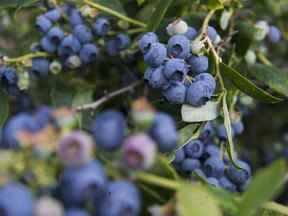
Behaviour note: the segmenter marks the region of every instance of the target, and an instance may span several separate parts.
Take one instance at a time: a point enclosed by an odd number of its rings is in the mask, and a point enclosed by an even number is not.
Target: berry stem
[[[200,40],[202,37],[207,31],[207,30],[209,23],[210,19],[211,19],[215,12],[215,10],[211,10],[207,15],[204,20],[202,25],[200,33],[195,40]]]
[[[272,64],[267,58],[264,54],[263,56],[263,53],[259,52],[257,52],[257,56],[260,61],[261,62],[266,65],[271,66],[272,66]]]
[[[76,106],[76,111],[81,111],[85,110],[94,109],[98,108],[98,107],[112,98],[124,93],[132,90],[136,87],[142,83],[139,81],[137,81],[125,87],[110,93],[109,93],[96,101],[92,103],[88,104],[81,105],[77,107]]]
[[[109,8],[94,2],[92,2],[89,0],[84,0],[85,3],[99,10],[103,11],[119,18],[130,23],[141,27],[146,28],[147,26],[146,24],[137,20],[130,18],[115,11]]]
[[[173,190],[177,190],[179,187],[179,183],[176,181],[171,180],[166,178],[160,177],[155,175],[142,172],[138,172],[134,177],[135,180],[137,180],[152,184],[158,186],[166,188]]]
[[[263,205],[263,209],[269,210],[273,210],[272,211],[280,213],[284,215],[288,215],[288,208],[286,206],[279,204],[275,202],[268,202]]]
[[[42,52],[34,52],[36,53],[31,53],[18,57],[14,58],[4,57],[4,62],[9,63],[13,63],[22,62],[26,60],[31,59],[35,57],[46,57],[50,56],[46,53]]]

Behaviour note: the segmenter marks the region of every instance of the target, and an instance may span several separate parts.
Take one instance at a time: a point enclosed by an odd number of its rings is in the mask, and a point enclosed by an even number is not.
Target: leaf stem
[[[264,56],[261,52],[257,52],[257,56],[260,61],[264,64],[269,66],[273,65],[272,64],[265,55]]]
[[[95,109],[112,98],[124,93],[130,91],[136,87],[141,84],[141,81],[137,81],[123,88],[110,93],[106,95],[94,102],[89,104],[79,105],[81,106],[76,107],[76,111],[82,111],[91,109]]]
[[[264,204],[262,208],[268,210],[274,211],[285,215],[288,215],[288,207],[282,205],[275,202],[268,202]]]
[[[31,59],[35,57],[48,57],[49,55],[47,53],[43,52],[34,52],[36,53],[31,53],[18,57],[14,58],[4,57],[4,62],[9,63],[13,63],[22,62],[26,60]]]
[[[128,17],[113,10],[107,7],[97,3],[93,2],[89,0],[84,0],[85,3],[97,9],[105,12],[121,19],[130,23],[141,27],[146,28],[147,26],[146,24],[142,22]]]
[[[143,181],[144,182],[158,186],[166,188],[173,190],[177,190],[179,188],[180,184],[176,181],[171,180],[166,178],[160,177],[155,175],[142,172],[138,172],[134,177],[135,180]]]

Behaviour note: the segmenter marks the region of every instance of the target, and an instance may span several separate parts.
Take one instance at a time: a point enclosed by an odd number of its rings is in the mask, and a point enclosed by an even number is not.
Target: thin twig
[[[25,55],[18,57],[14,58],[4,57],[4,62],[8,63],[12,63],[23,62],[23,61],[37,57],[47,57],[50,55],[44,52],[36,52],[34,53],[29,53]]]
[[[141,84],[141,81],[137,81],[123,88],[110,93],[109,93],[96,101],[92,103],[88,104],[81,105],[75,108],[77,112],[78,111],[82,111],[91,109],[95,109],[112,98],[119,95],[132,90],[136,87]]]

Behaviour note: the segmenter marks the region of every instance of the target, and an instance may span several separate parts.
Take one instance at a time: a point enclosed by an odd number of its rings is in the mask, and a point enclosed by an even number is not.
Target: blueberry
[[[201,157],[203,153],[204,147],[203,143],[199,140],[195,139],[197,140],[193,140],[188,143],[184,146],[184,151],[186,156],[190,158],[196,158],[196,159]]]
[[[208,60],[209,59],[205,56],[196,56],[192,55],[187,59],[189,60],[187,60],[191,67],[191,71],[197,73],[197,74],[202,73],[208,70],[209,65]]]
[[[239,169],[232,165],[229,165],[226,171],[227,177],[234,183],[238,185],[243,185],[250,179],[251,175],[251,169],[249,165],[246,162],[239,160],[238,159],[237,164],[243,169]]]
[[[138,190],[136,186],[130,182],[122,180],[117,180],[119,181],[115,181],[108,184],[106,191],[102,199],[98,208],[99,208],[99,215],[104,216],[115,216],[124,215],[135,216],[139,215],[140,211],[140,195]]]
[[[49,64],[50,64],[48,59],[39,57],[40,58],[33,58],[32,61],[32,67],[31,69],[34,74],[41,76],[47,76],[49,72]]]
[[[123,147],[123,156],[124,164],[128,167],[134,169],[146,169],[150,168],[153,164],[156,154],[156,145],[152,139],[148,136],[145,134],[135,134],[137,135],[130,136],[124,140]]]
[[[203,81],[194,81],[196,82],[192,82],[190,86],[188,87],[186,95],[186,103],[191,105],[194,106],[198,107],[206,104],[207,101],[209,101],[213,94],[211,91],[211,86],[207,83]]]
[[[72,55],[68,57],[65,62],[65,66],[70,69],[76,69],[80,67],[82,63],[80,57],[77,55]]]
[[[222,124],[218,126],[217,129],[217,134],[220,140],[226,140],[228,139],[227,134],[227,132],[224,124]],[[232,137],[234,137],[235,133],[234,135],[234,131],[232,127],[231,129],[233,130],[231,130],[232,134]]]
[[[173,35],[169,40],[167,45],[168,55],[172,57],[177,58],[185,59],[189,55],[190,49],[190,43],[186,36],[182,35]]]
[[[149,32],[145,34],[139,39],[138,44],[138,45],[140,49],[143,54],[147,53],[151,47],[152,44],[158,42],[158,38],[156,34],[153,32]]]
[[[188,29],[184,35],[190,40],[194,40],[196,38],[197,34],[197,33],[196,29],[192,27],[188,27]]]
[[[149,68],[146,70],[144,79],[146,80],[147,78],[148,83],[151,88],[160,89],[166,89],[169,84],[167,79],[164,77],[163,70],[163,66],[160,66],[156,68]]]
[[[59,9],[54,9],[50,10],[45,13],[44,12],[44,16],[50,20],[50,21],[54,22],[58,21],[61,17],[61,10]]]
[[[80,42],[79,41],[76,37],[72,35],[68,35],[62,40],[59,47],[58,48],[58,55],[61,56],[67,57],[68,56],[75,54],[80,50],[81,46]]]
[[[231,192],[236,192],[237,188],[236,187],[228,178],[224,177],[223,177],[219,179],[219,184],[221,188],[222,186],[222,188],[227,190]]]
[[[157,113],[150,129],[150,133],[152,138],[157,142],[160,152],[168,152],[173,150],[176,146],[178,139],[178,135],[174,120],[167,114],[163,113]]]
[[[49,71],[53,74],[59,74],[62,70],[62,66],[61,62],[60,62],[56,60],[54,60],[54,61],[50,63],[49,67]]]
[[[59,44],[64,37],[64,32],[58,27],[55,27],[51,28],[48,32],[46,37],[48,37],[51,42],[57,45]]]
[[[93,161],[89,163],[81,166],[71,167],[64,169],[60,175],[59,184],[59,194],[61,199],[66,206],[82,206],[88,201],[93,201],[98,198],[102,196],[106,183],[106,175],[104,170],[101,164],[97,161]]]
[[[83,209],[72,208],[70,209],[69,209],[66,211],[64,216],[89,216],[89,214]]]
[[[68,15],[69,21],[72,26],[80,25],[80,24],[84,23],[83,18],[80,11],[78,9],[74,8],[70,10]]]
[[[195,81],[203,81],[207,83],[209,85],[207,85],[209,88],[209,92],[210,90],[211,94],[213,94],[216,88],[216,82],[214,77],[209,73],[200,73],[202,74],[197,74],[199,75],[195,76],[195,79],[194,77]]]
[[[49,215],[58,216],[63,216],[64,211],[62,205],[56,200],[48,196],[43,196],[38,199],[34,206],[33,215],[36,216],[45,216]]]
[[[207,31],[208,36],[211,41],[213,42],[216,38],[218,34],[216,30],[213,26],[208,26]]]
[[[105,111],[105,112],[98,115],[92,124],[91,129],[92,132],[95,140],[96,141],[96,145],[106,150],[114,150],[120,147],[122,143],[124,136],[126,124],[125,120],[123,116],[120,112],[114,111]]]
[[[117,35],[115,39],[118,51],[119,50],[123,50],[127,48],[128,48],[131,43],[131,41],[128,35],[121,33]]]
[[[206,160],[204,164],[204,168],[205,174],[209,177],[214,177],[219,178],[223,176],[224,174],[225,166],[224,162],[219,158],[221,157],[213,156]]]
[[[37,52],[41,51],[41,48],[40,43],[36,42],[35,42],[31,44],[30,48],[31,52]]]
[[[244,129],[244,126],[242,121],[240,120],[237,121],[232,123],[232,125],[233,131],[235,135],[239,135],[243,133]]]
[[[92,37],[92,33],[89,27],[83,24],[79,24],[81,25],[76,25],[73,29],[73,34],[80,42],[80,43],[84,44],[87,43],[91,41],[93,36]]]
[[[213,177],[210,177],[206,179],[207,183],[212,186],[218,188],[219,188],[219,183],[218,179],[217,179]]]
[[[181,163],[185,158],[185,153],[183,148],[178,149],[175,153],[175,157],[173,161],[173,162],[177,163]]]
[[[116,56],[119,52],[117,45],[117,43],[115,39],[111,39],[113,40],[108,40],[106,43],[106,50],[108,54],[108,55],[112,56]]]
[[[9,67],[3,66],[1,69],[0,75],[1,74],[2,83],[6,84],[7,85],[13,85],[17,84],[18,80],[18,76],[15,68],[11,67]]]
[[[56,50],[57,49],[55,44],[51,42],[49,38],[45,36],[45,37],[42,38],[40,42],[41,47],[44,51],[48,53],[53,54]]]
[[[19,183],[11,182],[7,184],[0,188],[0,209],[1,215],[14,216],[29,216],[33,215],[33,207],[34,203],[31,191],[26,187]]]
[[[219,147],[217,147],[217,146],[213,144],[210,144],[206,146],[204,150],[204,155],[207,157],[219,157],[220,159],[221,153]]]
[[[185,102],[186,94],[186,87],[182,82],[176,81],[171,81],[169,87],[162,92],[164,97],[169,103],[174,104],[182,104]]]
[[[181,19],[176,19],[176,20],[169,24],[166,28],[167,33],[171,36],[174,35],[180,34],[184,34],[188,30],[188,26],[186,22]]]
[[[79,131],[75,131],[69,134],[68,134],[62,138],[59,142],[58,153],[58,155],[63,164],[67,166],[77,166],[85,164],[92,160],[92,156],[94,144],[90,136],[89,137],[86,133]]]
[[[79,56],[80,54],[80,60],[81,58],[82,62],[86,63],[90,63],[94,61],[97,57],[99,53],[99,49],[95,46],[97,45],[91,44],[85,44],[80,50]]]
[[[108,32],[110,28],[110,23],[108,19],[104,18],[98,18],[93,25],[93,27],[92,27],[95,34],[99,36],[103,36],[107,35]]]
[[[274,43],[278,43],[281,39],[281,32],[278,27],[274,26],[270,26],[269,29],[268,36],[268,40],[269,38],[270,42]]]
[[[185,77],[187,74],[188,68],[186,63],[183,59],[173,58],[174,59],[169,59],[165,64],[164,71],[163,71],[166,78],[170,80],[183,81]]]
[[[204,127],[202,131],[201,132],[200,137],[202,141],[203,139],[204,143],[210,136],[213,132],[213,126],[211,122],[207,122]]]
[[[151,46],[148,52],[145,53],[144,57],[144,61],[152,67],[157,67],[161,65],[164,62],[167,57],[167,50],[164,44],[156,42],[156,43],[151,44]]]
[[[187,158],[183,160],[181,164],[181,167],[182,171],[187,172],[185,173],[190,173],[197,169],[199,169],[201,165],[199,160],[195,159]]]
[[[42,15],[40,17],[39,15],[36,19],[36,23],[35,25],[37,29],[37,30],[42,32],[45,33],[52,27],[52,23],[49,19]]]

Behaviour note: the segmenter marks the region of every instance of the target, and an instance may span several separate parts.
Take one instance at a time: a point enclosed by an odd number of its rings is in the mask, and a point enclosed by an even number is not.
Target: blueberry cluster
[[[40,57],[32,59],[32,72],[39,75],[47,75],[49,71],[57,73],[62,69],[75,69],[84,66],[93,62],[99,57],[99,47],[96,45],[95,40],[101,38],[107,40],[106,49],[109,55],[116,55],[121,51],[127,48],[130,44],[130,39],[126,34],[120,33],[116,35],[113,39],[106,39],[111,28],[111,23],[106,17],[99,17],[94,21],[85,17],[85,13],[81,11],[73,5],[66,4],[57,8],[53,8],[41,15],[37,16],[35,25],[38,31],[44,34],[39,43],[32,45],[32,51],[43,51],[53,57],[58,57],[54,61],[50,62],[48,58]],[[65,28],[64,24],[67,19],[69,28]],[[70,28],[70,32],[66,30]]]
[[[216,89],[216,82],[214,77],[209,72],[209,61],[208,57],[202,54],[201,50],[203,47],[199,41],[195,39],[198,33],[195,28],[191,27],[184,28],[180,28],[179,25],[183,25],[183,22],[174,24],[179,26],[174,26],[174,31],[171,30],[173,26],[170,25],[168,33],[174,33],[170,38],[166,45],[160,42],[156,34],[152,32],[146,33],[139,39],[138,44],[139,47],[144,56],[144,60],[149,66],[145,72],[144,79],[152,89],[159,89],[166,100],[173,104],[188,104],[196,107],[201,106],[211,99]],[[211,41],[216,43],[220,37],[215,29],[210,25],[207,30],[207,34]]]
[[[222,154],[220,148],[215,144],[215,140],[213,140],[213,136],[215,132],[219,140],[227,139],[227,136],[223,135],[222,128],[222,124],[216,128],[212,127],[212,123],[207,123],[202,133],[198,139],[192,140],[183,147],[177,150],[175,154],[175,158],[173,164],[178,171],[183,174],[190,176],[194,172],[198,175],[203,178],[211,185],[217,187],[223,188],[229,191],[234,192],[242,192],[246,187],[250,180],[251,174],[251,169],[249,165],[245,162],[239,159],[235,162],[243,169],[239,169],[232,165],[226,156],[227,155]],[[234,124],[233,130],[235,135],[240,132],[239,128],[242,123],[238,122]]]

